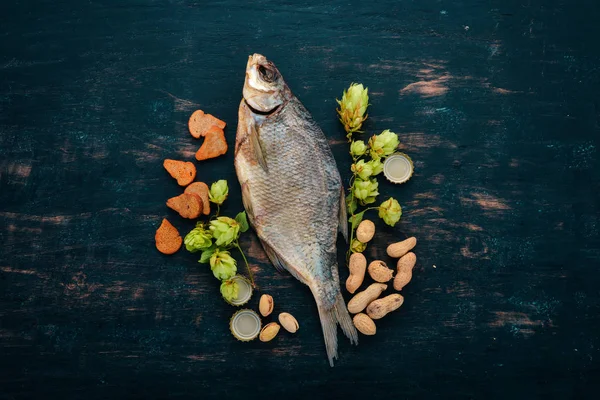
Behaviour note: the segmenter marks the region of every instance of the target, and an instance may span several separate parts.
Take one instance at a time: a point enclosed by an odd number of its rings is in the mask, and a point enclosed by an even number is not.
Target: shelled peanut
[[[367,315],[363,313],[359,313],[354,316],[353,321],[354,326],[356,327],[358,331],[365,335],[376,335],[376,326],[373,320]]]
[[[354,294],[357,289],[362,285],[364,279],[367,262],[365,256],[361,253],[353,253],[350,257],[349,262],[349,266],[350,274],[346,281],[346,288],[349,293]]]
[[[415,247],[417,243],[417,239],[415,237],[411,237],[405,240],[391,244],[387,248],[387,253],[390,257],[394,258],[398,258],[403,256]]]
[[[387,289],[387,285],[379,283],[375,283],[370,285],[367,289],[357,294],[349,301],[348,306],[348,311],[353,314],[358,313],[362,311],[374,300],[378,298],[381,293]]]
[[[392,279],[393,274],[393,270],[389,269],[384,261],[379,260],[375,260],[369,264],[368,269],[369,274],[374,281],[381,283],[387,282]]]
[[[372,301],[368,306],[366,311],[368,316],[372,319],[380,319],[389,313],[399,308],[403,304],[404,300],[403,296],[399,294],[392,294],[382,298]]]
[[[375,225],[372,221],[368,220],[363,220],[358,226],[356,230],[356,238],[362,243],[366,243],[370,241],[374,237],[375,231]]]
[[[397,263],[397,273],[394,279],[393,286],[396,291],[401,291],[403,287],[407,285],[410,281],[412,277],[412,270],[416,263],[416,256],[413,252],[409,252],[400,258]]]

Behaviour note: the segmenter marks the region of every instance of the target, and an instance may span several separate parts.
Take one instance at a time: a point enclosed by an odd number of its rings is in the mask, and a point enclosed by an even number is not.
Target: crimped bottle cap
[[[250,341],[256,338],[259,334],[262,326],[260,318],[258,314],[252,310],[248,309],[243,309],[236,312],[232,317],[230,321],[230,330],[235,338],[241,341]]]
[[[390,182],[400,184],[407,182],[412,177],[414,170],[414,166],[410,157],[403,153],[395,153],[387,158],[384,163],[384,169],[383,171],[385,176]]]
[[[253,289],[251,284],[249,280],[243,276],[238,274],[231,279],[238,283],[239,288],[238,297],[230,301],[225,300],[230,304],[236,306],[241,306],[247,303],[250,299],[253,293]]]

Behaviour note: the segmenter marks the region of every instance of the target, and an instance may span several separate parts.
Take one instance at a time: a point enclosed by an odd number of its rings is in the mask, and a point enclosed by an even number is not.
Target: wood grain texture
[[[255,2],[162,0],[3,2],[0,9],[0,398],[227,398],[285,393],[287,398],[372,396],[482,398],[594,398],[600,371],[600,164],[598,154],[600,131],[600,57],[597,51],[599,6],[591,2],[541,1],[405,1]],[[350,162],[342,128],[336,120],[334,99],[354,80],[370,88],[372,106],[366,128],[371,134],[388,128],[400,134],[403,150],[414,158],[417,173],[402,187],[381,182],[381,195],[398,197],[405,211],[397,228],[381,227],[367,253],[369,260],[385,257],[387,242],[415,235],[419,240],[413,280],[402,292],[406,300],[401,309],[378,322],[376,337],[361,336],[358,348],[341,339],[340,358],[333,370],[327,364],[316,308],[309,290],[290,277],[274,272],[253,233],[242,238],[261,289],[275,297],[276,313],[288,310],[302,326],[296,335],[282,334],[271,344],[235,342],[226,324],[235,310],[221,300],[213,274],[190,253],[163,256],[155,250],[152,236],[165,216],[184,234],[194,225],[163,206],[166,199],[182,191],[161,167],[163,158],[192,159],[200,143],[187,134],[188,115],[199,107],[227,122],[226,137],[232,149],[246,57],[256,51],[275,61],[287,81],[329,137],[343,177],[348,179]],[[200,181],[229,180],[232,194],[222,212],[235,215],[242,208],[231,152],[227,156],[197,164]],[[259,295],[249,305],[256,310]]]

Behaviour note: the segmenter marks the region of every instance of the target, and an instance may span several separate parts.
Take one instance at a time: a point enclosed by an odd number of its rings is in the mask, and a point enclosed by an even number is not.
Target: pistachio
[[[263,327],[260,333],[259,337],[260,341],[264,342],[268,342],[275,338],[278,333],[280,329],[280,325],[279,324],[275,322],[271,322]]]
[[[290,314],[286,312],[282,312],[284,313],[280,313],[278,318],[281,325],[286,330],[291,333],[295,333],[299,328],[299,325],[296,319]]]
[[[267,294],[263,294],[260,299],[259,304],[259,310],[262,316],[266,317],[272,313],[274,306],[274,302],[272,296],[271,296]]]

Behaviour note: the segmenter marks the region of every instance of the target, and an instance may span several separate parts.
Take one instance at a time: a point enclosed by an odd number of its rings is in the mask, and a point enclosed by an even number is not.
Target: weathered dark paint
[[[0,4],[0,308],[0,398],[82,398],[256,396],[277,393],[350,398],[374,395],[515,398],[593,398],[599,388],[600,234],[599,96],[598,5],[592,2],[542,1],[399,1],[367,2],[333,1],[313,5],[297,2],[134,1],[5,1]],[[243,237],[261,289],[274,295],[278,311],[291,311],[302,325],[297,335],[283,334],[271,344],[235,342],[226,325],[234,310],[219,298],[217,284],[209,270],[184,250],[171,257],[159,255],[153,246],[153,233],[165,215],[184,233],[194,224],[176,217],[163,203],[181,190],[162,168],[163,158],[191,158],[200,144],[189,136],[186,125],[190,113],[199,107],[227,121],[227,140],[232,148],[246,56],[256,51],[275,61],[290,85],[329,136],[343,176],[348,179],[349,156],[334,110],[335,100],[352,80],[368,85],[373,103],[366,129],[373,133],[388,128],[400,133],[403,148],[415,160],[416,174],[406,186],[381,185],[382,197],[395,195],[405,208],[401,224],[394,229],[382,227],[368,253],[370,258],[383,256],[388,241],[412,235],[419,237],[415,278],[403,291],[405,305],[378,323],[378,335],[361,338],[358,348],[341,339],[340,357],[334,370],[327,363],[316,309],[308,288],[270,268],[253,234]],[[207,182],[225,178],[233,186],[224,213],[234,214],[242,208],[230,150],[225,157],[198,164],[198,178]]]

